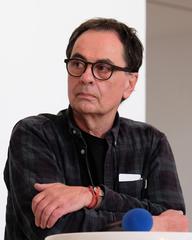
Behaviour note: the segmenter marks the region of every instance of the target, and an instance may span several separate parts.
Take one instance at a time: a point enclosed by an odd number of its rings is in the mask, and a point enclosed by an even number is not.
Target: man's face
[[[68,95],[70,104],[74,110],[80,113],[87,114],[95,114],[100,115],[111,114],[115,114],[120,103],[122,98],[126,99],[130,95],[134,88],[135,84],[137,80],[137,74],[130,74],[125,72],[119,71],[114,71],[111,77],[107,80],[102,81],[95,78],[92,73],[91,68],[89,64],[86,70],[81,77],[75,77],[68,75]],[[101,31],[89,30],[84,33],[77,39],[75,43],[71,54],[71,58],[77,58],[86,61],[94,63],[100,61],[106,61],[114,65],[122,67],[126,67],[126,63],[123,57],[123,46],[118,37],[116,33],[111,31]]]

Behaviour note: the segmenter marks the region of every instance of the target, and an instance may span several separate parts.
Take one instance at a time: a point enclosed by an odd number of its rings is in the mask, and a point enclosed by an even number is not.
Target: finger
[[[53,212],[57,207],[57,206],[54,201],[53,202],[46,206],[43,211],[41,215],[41,220],[40,225],[42,229],[43,227],[43,229],[47,227],[48,221],[48,220]]]
[[[179,214],[179,215],[183,215],[184,214],[182,210],[179,210],[169,209],[165,211],[160,215],[171,216],[177,215],[176,216]]]
[[[179,210],[177,212],[179,213],[177,214],[184,215],[183,211]]]
[[[37,191],[42,191],[56,184],[54,183],[44,184],[36,183],[35,182],[34,187]]]
[[[63,210],[62,208],[58,208],[54,210],[50,216],[47,223],[47,228],[49,228],[53,227],[60,217],[61,217],[66,214]]]
[[[32,210],[34,215],[36,210],[38,203],[39,205],[40,200],[41,202],[42,200],[45,196],[46,195],[42,192],[40,193],[38,193],[32,200]]]
[[[47,199],[46,197],[42,199],[37,205],[34,211],[35,221],[36,226],[38,226],[38,228],[41,224],[41,217],[44,210],[47,205],[49,205],[49,199]]]

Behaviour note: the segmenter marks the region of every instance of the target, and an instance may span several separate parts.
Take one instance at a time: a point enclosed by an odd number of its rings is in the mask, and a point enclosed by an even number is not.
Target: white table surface
[[[84,232],[80,233],[70,233],[53,235],[45,238],[45,240],[192,240],[192,233],[190,232],[183,233],[179,232]]]

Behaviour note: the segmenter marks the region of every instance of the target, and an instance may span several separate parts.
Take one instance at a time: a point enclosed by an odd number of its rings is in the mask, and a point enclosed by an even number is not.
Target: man
[[[61,111],[58,115],[44,114],[27,118],[17,123],[12,133],[5,172],[5,180],[8,190],[5,239],[37,239],[42,239],[46,236],[58,233],[84,231],[102,231],[111,223],[121,220],[123,215],[131,208],[145,208],[154,215],[154,225],[153,230],[169,230],[165,225],[166,219],[170,220],[170,216],[179,219],[180,223],[176,222],[174,230],[178,230],[182,220],[184,226],[181,230],[186,230],[186,218],[181,214],[169,209],[179,210],[185,213],[185,207],[173,156],[165,135],[156,129],[144,123],[137,122],[119,117],[117,110],[121,102],[128,98],[134,89],[138,78],[138,72],[142,62],[143,47],[135,33],[134,29],[128,27],[124,24],[112,19],[91,19],[79,26],[72,34],[66,51],[67,57],[65,61],[68,73],[68,94],[70,105],[68,109]]]

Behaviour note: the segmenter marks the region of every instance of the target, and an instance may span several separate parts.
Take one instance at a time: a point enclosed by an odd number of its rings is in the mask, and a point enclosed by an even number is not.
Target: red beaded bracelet
[[[92,199],[90,203],[87,207],[87,208],[92,209],[90,208],[95,208],[97,205],[99,197],[99,188],[97,187],[89,186],[88,188],[92,195]]]

